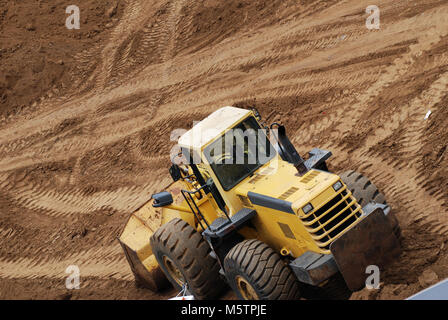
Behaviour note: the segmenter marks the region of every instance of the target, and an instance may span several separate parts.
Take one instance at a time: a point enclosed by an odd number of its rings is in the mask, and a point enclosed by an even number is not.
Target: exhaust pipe
[[[289,139],[286,134],[286,130],[284,126],[277,123],[273,123],[270,127],[271,131],[277,125],[276,131],[277,133],[276,137],[278,148],[277,150],[282,158],[284,160],[294,165],[298,172],[299,176],[303,176],[305,174],[309,171],[305,164],[305,160],[301,157]]]

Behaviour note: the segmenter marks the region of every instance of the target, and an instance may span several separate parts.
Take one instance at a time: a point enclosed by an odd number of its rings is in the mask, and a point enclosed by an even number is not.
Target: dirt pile
[[[257,107],[267,123],[281,120],[301,154],[315,147],[332,150],[330,169],[337,172],[353,169],[368,175],[385,194],[403,229],[403,254],[394,266],[381,274],[381,290],[356,292],[351,299],[402,299],[447,276],[448,254],[447,140],[448,30],[446,1],[432,0],[417,4],[409,0],[388,0],[381,3],[381,30],[368,30],[365,26],[367,1],[225,1],[189,1],[173,0],[81,1],[81,30],[69,32],[65,27],[67,1],[0,1],[0,99],[0,298],[116,299],[137,298],[166,298],[174,293],[169,291],[159,296],[135,287],[129,267],[116,238],[130,213],[148,200],[151,193],[162,190],[169,182],[169,152],[174,144],[173,130],[187,128],[221,106]],[[66,267],[78,265],[81,272],[81,290],[65,290]],[[432,116],[423,120],[429,109]]]

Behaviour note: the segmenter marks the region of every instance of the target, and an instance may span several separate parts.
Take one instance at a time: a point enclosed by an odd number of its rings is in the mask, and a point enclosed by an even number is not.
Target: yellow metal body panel
[[[321,253],[328,253],[318,246],[300,218],[304,214],[300,209],[308,203],[312,203],[313,207],[319,206],[324,199],[327,201],[336,195],[331,186],[339,180],[338,176],[327,172],[312,170],[302,177],[297,176],[297,170],[290,164],[280,159],[276,159],[278,165],[269,167],[269,165],[262,168],[254,175],[246,179],[235,188],[229,192],[241,196],[237,198],[245,197],[248,201],[248,192],[252,192],[273,198],[291,202],[291,206],[295,214],[289,213],[258,205],[251,205],[258,212],[254,222],[260,239],[279,251],[283,248],[290,252],[293,257],[297,257],[307,251],[313,251]],[[281,225],[285,228],[291,229],[292,235],[286,236]],[[269,174],[262,175],[262,172],[268,172]]]

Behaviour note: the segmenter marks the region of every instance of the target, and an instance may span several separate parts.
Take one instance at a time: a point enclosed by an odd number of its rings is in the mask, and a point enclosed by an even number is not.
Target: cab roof
[[[243,109],[230,106],[226,106],[217,110],[201,121],[179,138],[178,143],[180,146],[188,149],[192,148],[193,149],[200,150],[217,137],[223,135],[226,129],[230,128],[237,124],[241,120],[247,117],[252,112],[249,110]]]

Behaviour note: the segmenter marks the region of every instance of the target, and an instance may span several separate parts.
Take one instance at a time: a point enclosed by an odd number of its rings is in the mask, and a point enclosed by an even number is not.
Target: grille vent
[[[304,176],[301,180],[301,182],[306,184],[313,180],[316,177],[321,173],[318,171],[311,171],[310,173]]]
[[[279,199],[284,200],[291,196],[293,194],[297,191],[299,190],[299,189],[295,187],[292,187],[289,189],[280,196]]]
[[[240,195],[238,195],[238,196],[245,207],[253,207],[248,198],[244,196]]]
[[[282,231],[287,238],[294,239],[294,240],[296,239],[294,235],[294,234],[289,226],[289,225],[278,222],[278,224],[280,227]]]

